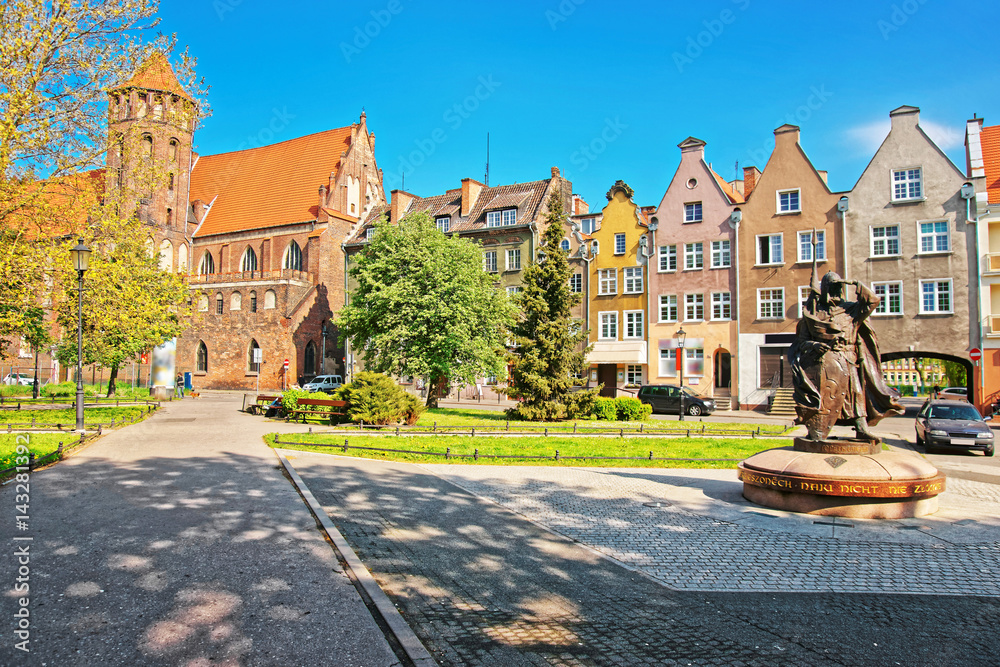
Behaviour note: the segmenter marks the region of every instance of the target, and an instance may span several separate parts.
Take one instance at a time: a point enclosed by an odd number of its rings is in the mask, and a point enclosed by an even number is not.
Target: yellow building
[[[648,261],[647,225],[637,205],[632,201],[633,189],[619,179],[606,195],[610,203],[602,211],[600,227],[592,231],[589,250],[588,293],[592,296],[589,311],[590,342],[594,345],[588,360],[590,364],[590,384],[603,384],[602,395],[615,397],[619,389],[637,386],[647,381]]]

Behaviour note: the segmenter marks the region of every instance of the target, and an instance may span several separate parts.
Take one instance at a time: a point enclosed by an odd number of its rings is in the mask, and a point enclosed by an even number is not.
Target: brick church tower
[[[166,57],[161,53],[155,53],[140,67],[129,81],[109,92],[109,149],[107,157],[107,194],[109,201],[116,201],[127,213],[131,210],[150,227],[150,249],[159,254],[161,267],[169,270],[186,272],[189,262],[191,240],[187,214],[192,155],[193,134],[197,118],[197,106],[180,84]]]

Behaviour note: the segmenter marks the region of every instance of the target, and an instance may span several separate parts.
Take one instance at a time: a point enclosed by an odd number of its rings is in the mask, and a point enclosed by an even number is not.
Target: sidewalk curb
[[[306,502],[310,510],[317,519],[352,573],[356,581],[370,598],[387,626],[412,663],[418,667],[436,667],[437,663],[423,645],[353,550],[335,526],[290,462],[279,450],[275,449],[276,454]]]

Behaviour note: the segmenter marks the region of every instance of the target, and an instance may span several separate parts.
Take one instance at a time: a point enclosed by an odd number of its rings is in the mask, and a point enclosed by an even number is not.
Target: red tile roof
[[[988,195],[988,200],[990,204],[1000,203],[1000,126],[982,127],[981,136],[982,151],[986,176],[986,184]]]
[[[722,177],[712,170],[711,171],[715,179],[722,190],[730,200],[730,203],[737,204],[745,203],[745,198],[732,188]]]
[[[190,201],[200,200],[212,204],[197,235],[201,237],[208,235],[316,220],[318,213],[318,188],[329,183],[331,173],[338,171],[341,156],[350,146],[352,127],[344,127],[298,138],[277,144],[240,151],[199,157],[191,173]]]
[[[126,88],[139,88],[174,93],[190,99],[187,93],[180,84],[165,55],[157,51],[138,68],[132,78],[121,87]]]

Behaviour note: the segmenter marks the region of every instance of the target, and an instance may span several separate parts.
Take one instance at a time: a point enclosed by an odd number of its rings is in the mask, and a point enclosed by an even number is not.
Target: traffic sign
[[[973,348],[969,353],[969,358],[973,361],[979,361],[982,357],[982,350],[978,348]]]
[[[285,369],[287,369],[289,366],[289,359],[287,358],[285,358],[283,364]]]

